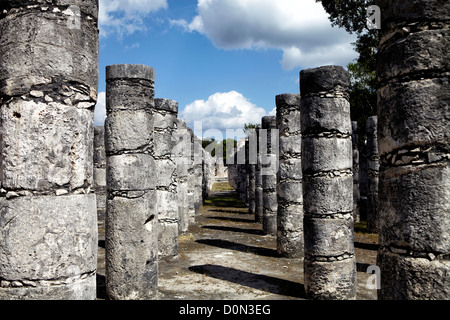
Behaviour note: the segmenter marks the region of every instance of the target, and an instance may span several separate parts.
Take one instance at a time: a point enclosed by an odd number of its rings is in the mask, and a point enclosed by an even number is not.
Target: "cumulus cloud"
[[[277,110],[276,106],[273,110],[272,108],[272,112],[271,110],[267,115],[268,116],[276,116]]]
[[[197,100],[186,106],[179,116],[187,122],[189,127],[193,128],[197,136],[211,137],[213,132],[224,132],[228,129],[233,130],[243,129],[245,123],[260,123],[262,117],[266,115],[266,111],[251,102],[239,92],[233,91],[223,93],[219,92],[212,95],[206,100]],[[243,136],[237,132],[238,138]],[[196,121],[201,122],[196,124]],[[218,139],[217,135],[215,138]]]
[[[94,114],[94,125],[97,126],[103,126],[106,118],[106,93],[104,92],[99,92]]]
[[[304,68],[330,64],[345,65],[356,57],[351,45],[355,38],[342,29],[332,27],[326,13],[321,4],[311,0],[204,0],[198,0],[198,15],[189,22],[185,20],[171,20],[172,25],[180,26],[189,32],[199,32],[209,38],[215,46],[226,49],[242,49],[275,48],[283,51],[283,57],[281,63],[284,69],[289,70],[300,66]]]
[[[99,27],[101,36],[106,37],[113,33],[117,34],[120,36],[129,35],[137,31],[146,31],[146,26],[143,19],[150,13],[163,9],[167,9],[168,5],[166,0],[99,0]]]
[[[261,118],[265,116],[272,116],[276,115],[276,107],[268,113],[263,109],[252,103],[244,96],[240,93],[235,91],[231,91],[222,93],[218,92],[212,95],[206,100],[199,99],[186,106],[184,110],[180,113],[180,118],[184,119],[190,128],[194,129],[195,133],[199,138],[213,137],[218,140],[227,138],[226,133],[226,129],[236,135],[228,138],[235,138],[239,139],[245,136],[243,131],[244,125],[249,123],[258,124],[261,122]],[[106,115],[106,92],[99,92],[94,114],[94,122],[95,126],[104,126]]]

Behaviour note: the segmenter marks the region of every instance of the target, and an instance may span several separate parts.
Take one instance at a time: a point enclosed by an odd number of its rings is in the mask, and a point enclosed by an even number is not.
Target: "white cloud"
[[[106,118],[106,93],[104,92],[99,92],[98,95],[97,103],[95,108],[94,117],[94,125],[97,126],[103,126]]]
[[[184,19],[175,20],[169,19],[169,23],[173,26],[178,26],[182,27],[185,31],[191,32],[196,31],[203,33],[202,31],[203,29],[203,21],[201,17],[200,16],[196,16],[190,23]]]
[[[99,0],[99,23],[100,35],[105,37],[113,33],[117,34],[120,36],[129,35],[137,31],[145,31],[146,27],[144,23],[144,19],[149,13],[157,11],[161,9],[167,9],[168,5],[166,0]]]
[[[199,137],[213,137],[215,132],[222,135],[224,139],[226,129],[235,130],[238,139],[244,137],[243,132],[239,132],[239,129],[243,129],[245,124],[250,123],[257,124],[261,123],[261,118],[268,115],[272,116],[276,115],[276,107],[269,114],[263,109],[252,103],[240,93],[235,91],[221,93],[219,92],[212,95],[206,100],[197,100],[186,106],[184,110],[180,113],[180,118],[184,119],[191,128],[195,130],[195,134]],[[94,122],[95,126],[103,126],[106,118],[106,92],[99,92],[94,115]],[[201,126],[195,125],[195,121],[201,121]],[[221,138],[215,135],[215,138],[219,139]],[[202,129],[201,133],[198,129]]]
[[[275,107],[274,109],[267,114],[267,116],[276,116],[277,108]]]
[[[355,36],[349,35],[345,30],[332,27],[327,15],[321,4],[311,0],[198,0],[198,15],[190,22],[183,20],[172,20],[171,24],[183,27],[185,31],[191,32],[196,31],[206,36],[218,47],[226,49],[242,49],[275,48],[283,51],[283,58],[281,62],[284,69],[290,70],[296,67],[316,67],[327,64],[345,65],[358,56],[352,49],[351,42],[355,41]]]
[[[308,52],[304,52],[297,47],[293,46],[292,47],[283,49],[283,56],[281,62],[283,69],[290,70],[300,66],[305,68],[322,66],[327,65],[341,65],[344,67],[357,56],[351,45],[347,44],[334,44],[336,45],[324,46],[319,46],[314,48]]]
[[[260,123],[262,117],[266,115],[266,111],[252,103],[240,93],[235,91],[221,93],[219,92],[212,95],[206,100],[197,100],[186,106],[184,110],[180,113],[180,117],[186,121],[189,127],[193,128],[197,136],[201,136],[203,132],[199,132],[198,127],[194,122],[201,121],[201,126],[205,136],[211,136],[214,130],[223,132],[228,129],[234,130],[243,129],[245,123]]]

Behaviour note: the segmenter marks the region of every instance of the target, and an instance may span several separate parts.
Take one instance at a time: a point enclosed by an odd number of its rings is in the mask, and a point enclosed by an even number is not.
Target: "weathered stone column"
[[[261,142],[262,150],[260,155],[261,157],[261,167],[263,195],[263,218],[262,216],[263,231],[267,234],[276,235],[277,231],[277,212],[278,208],[277,195],[277,182],[278,160],[278,156],[279,154],[276,149],[278,148],[278,136],[276,130],[276,116],[268,116],[262,118],[262,129],[265,130],[260,133],[264,136]],[[267,140],[265,144],[264,140]]]
[[[190,188],[189,177],[189,170],[192,166],[191,152],[191,136],[185,121],[181,119],[177,119],[176,125],[176,129],[173,133],[173,140],[176,142],[173,150],[177,167],[177,189],[179,230],[179,234],[188,232],[189,224],[189,201],[188,192]]]
[[[377,71],[379,85],[378,94],[378,136],[380,161],[378,213],[380,226],[380,247],[377,262],[381,270],[381,287],[379,299],[450,299],[450,131],[450,89],[449,85],[450,63],[450,34],[449,23],[450,1],[376,1],[382,12],[381,33]]]
[[[113,65],[106,68],[106,98],[107,118],[105,124],[105,144],[107,156],[107,189],[108,193],[105,236],[106,248],[106,288],[109,299],[126,300],[141,300],[153,298],[157,290],[158,268],[158,251],[157,247],[158,233],[158,220],[156,204],[156,166],[153,154],[153,127],[152,110],[154,106],[154,69],[143,65]]]
[[[194,184],[194,208],[195,210],[193,222],[195,222],[195,217],[199,212],[200,209],[203,204],[202,192],[203,170],[203,156],[201,140],[199,139],[193,133],[193,148],[194,160],[193,164]]]
[[[229,160],[228,171],[228,179],[231,185],[236,191],[240,198],[242,202],[247,203],[247,183],[248,185],[246,162],[246,156],[245,147],[247,138],[243,138],[238,141],[236,148],[234,148],[234,152],[231,156],[233,159],[232,164]]]
[[[312,299],[354,299],[356,294],[356,268],[353,239],[353,193],[351,123],[350,116],[350,105],[348,101],[348,89],[350,82],[348,74],[341,66],[325,66],[320,68],[304,70],[300,72],[301,104],[302,158],[304,213],[304,235],[305,247],[304,276],[306,295]]]
[[[237,190],[240,196],[240,198],[243,203],[247,203],[248,194],[247,193],[247,185],[248,185],[246,161],[247,161],[246,156],[245,148],[247,140],[247,138],[242,138],[237,144],[236,152],[235,157],[236,155],[236,162],[235,160],[237,171],[237,176],[236,176],[238,183],[238,188]],[[242,153],[243,157],[240,156]]]
[[[279,167],[277,178],[277,197],[278,201],[277,220],[277,250],[280,255],[291,258],[298,258],[303,257],[304,248],[303,229],[303,205],[302,182],[301,155],[301,134],[300,111],[300,94],[282,94],[276,96],[277,116],[277,127],[279,131],[279,144],[280,148]]]
[[[93,171],[94,182],[93,187],[96,195],[98,219],[99,227],[104,229],[106,209],[107,192],[106,187],[106,161],[105,142],[104,126],[99,126],[94,128],[94,173]]]
[[[377,116],[368,117],[366,124],[367,144],[367,176],[368,180],[367,201],[367,231],[373,233],[377,233],[379,229],[379,225],[377,211],[378,193],[379,171],[379,157],[378,152],[377,129]]]
[[[367,205],[368,183],[368,170],[367,165],[368,167],[367,154],[367,141],[363,141],[365,142],[361,144],[360,143],[358,148],[359,158],[359,194],[360,198],[359,205],[359,211],[360,221],[367,221]]]
[[[98,58],[97,1],[73,0],[70,8],[66,1],[54,0],[50,6],[42,1],[33,1],[6,0],[0,2],[0,106],[1,140],[0,175],[1,179],[0,202],[0,300],[71,299],[91,300],[96,298],[97,241],[97,223],[96,198],[93,192],[93,167],[94,109],[97,97],[98,73]]]
[[[246,160],[247,184],[247,199],[249,210],[249,214],[254,215],[255,213],[255,209],[256,205],[255,200],[255,190],[256,186],[255,184],[256,176],[255,178],[256,173],[256,169],[254,161],[256,159],[255,154],[255,141],[256,143],[255,134],[255,130],[251,130],[249,137],[245,144]]]
[[[187,192],[188,206],[188,211],[187,220],[188,226],[193,225],[195,222],[196,208],[195,210],[196,205],[196,201],[197,194],[196,189],[197,181],[197,177],[195,168],[194,139],[195,136],[191,128],[187,127],[187,132],[189,140],[189,149],[190,147],[189,155],[190,159],[188,161],[187,172],[188,170],[188,188]]]
[[[353,158],[353,216],[354,222],[360,222],[360,212],[359,208],[360,200],[360,194],[359,173],[360,169],[359,162],[360,162],[359,155],[358,143],[359,139],[358,134],[358,127],[356,121],[352,121],[352,136]]]
[[[167,99],[155,99],[155,107],[153,110],[153,149],[155,160],[156,170],[156,198],[158,217],[158,249],[160,258],[173,257],[178,256],[178,229],[179,223],[177,193],[177,165],[174,159],[173,150],[175,145],[172,137],[176,124],[178,112],[178,102]]]
[[[203,158],[203,168],[202,191],[202,199],[203,203],[204,203],[206,199],[211,193],[214,184],[215,178],[215,173],[216,163],[215,159],[209,152],[202,148]],[[221,158],[220,161],[224,161]]]
[[[263,210],[263,197],[262,180],[261,169],[260,146],[260,129],[259,127],[256,131],[257,137],[257,163],[255,166],[255,221],[259,223],[262,223]]]

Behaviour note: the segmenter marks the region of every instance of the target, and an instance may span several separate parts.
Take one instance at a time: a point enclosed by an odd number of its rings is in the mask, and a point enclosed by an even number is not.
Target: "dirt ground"
[[[179,237],[179,256],[172,261],[159,261],[159,280],[158,291],[160,300],[292,300],[305,299],[303,280],[303,260],[278,257],[276,249],[276,237],[263,234],[261,224],[255,223],[254,218],[227,183],[215,185],[215,191],[200,210],[196,218],[196,223],[190,227],[189,232]],[[360,232],[359,227],[355,229],[355,249],[357,264],[357,300],[377,300],[376,290],[367,289],[367,281],[370,276],[366,271],[369,266],[375,264],[378,244],[378,235]],[[98,292],[98,299],[106,299],[104,283],[104,229],[100,222],[99,227]]]

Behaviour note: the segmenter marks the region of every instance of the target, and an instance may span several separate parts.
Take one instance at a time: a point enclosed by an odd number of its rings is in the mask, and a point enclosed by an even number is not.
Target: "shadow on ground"
[[[276,238],[271,235],[264,235],[261,224],[256,222],[254,215],[250,215],[246,206],[228,184],[221,184],[219,189],[208,198],[197,214],[195,224],[191,225],[188,233],[180,235],[178,244],[179,254],[175,259],[159,261],[159,299],[164,300],[292,300],[305,299],[305,292],[303,276],[303,260],[280,257],[276,249]],[[373,300],[377,298],[376,291],[367,290],[366,282],[370,275],[366,273],[368,268],[376,263],[376,255],[378,248],[378,236],[361,232],[355,232],[355,250],[358,274],[357,298],[363,300]],[[97,294],[99,299],[106,299],[104,268],[104,229],[99,229],[99,253],[97,283]]]
[[[300,298],[305,298],[305,293],[303,284],[264,275],[257,274],[232,268],[215,265],[201,265],[199,266],[194,266],[188,267],[191,271],[221,280],[235,283],[256,289],[272,293],[277,294]]]
[[[272,249],[254,246],[247,245],[230,241],[218,239],[205,239],[203,240],[197,240],[196,242],[220,248],[234,250],[246,253],[250,253],[262,256],[271,257],[277,257],[279,256],[276,250]]]

